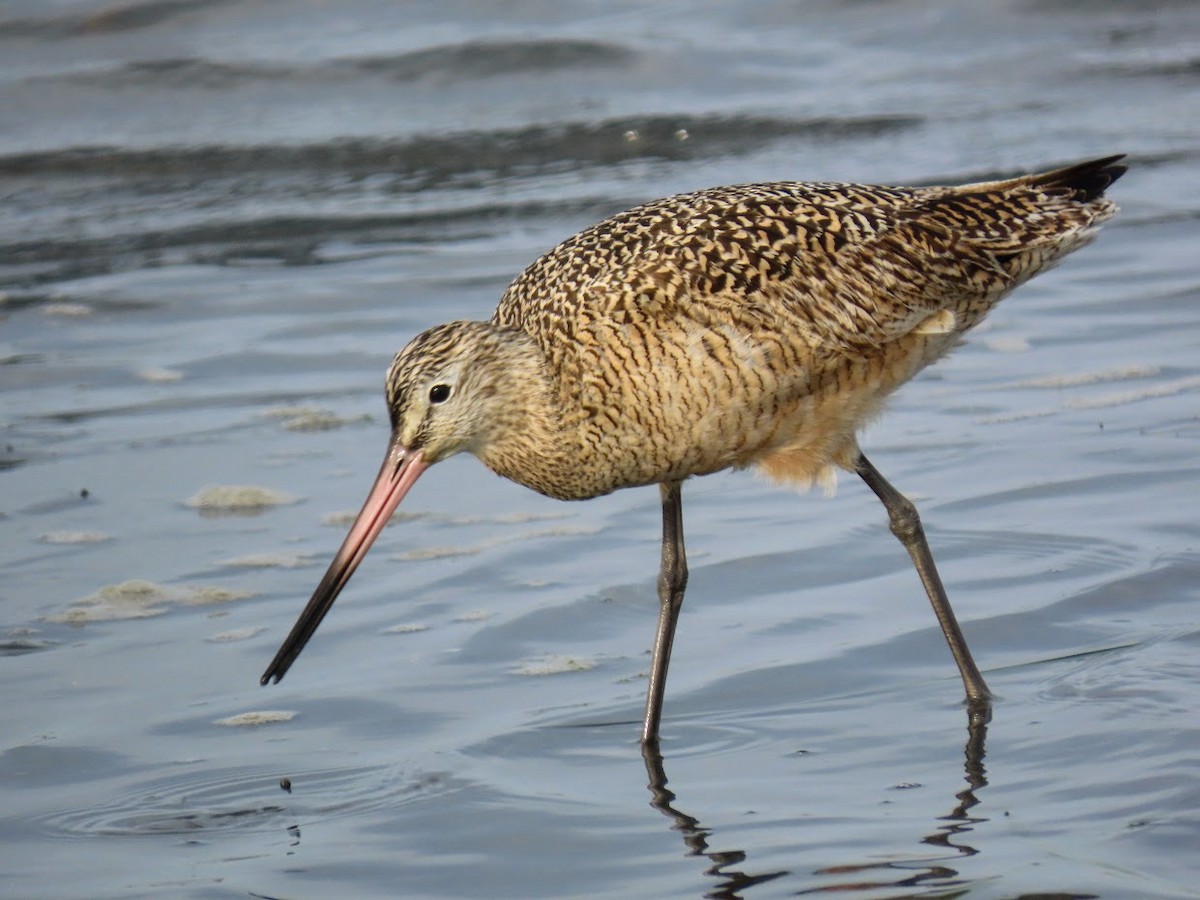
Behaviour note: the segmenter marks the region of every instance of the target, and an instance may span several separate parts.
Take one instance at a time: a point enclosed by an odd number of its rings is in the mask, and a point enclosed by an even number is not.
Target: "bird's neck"
[[[567,425],[571,418],[563,407],[560,394],[552,380],[545,355],[534,340],[523,332],[510,330],[504,337],[501,368],[493,382],[500,387],[491,401],[488,432],[472,451],[491,471],[548,496],[560,499],[580,499],[594,495],[580,480],[585,468],[581,459],[577,430]]]

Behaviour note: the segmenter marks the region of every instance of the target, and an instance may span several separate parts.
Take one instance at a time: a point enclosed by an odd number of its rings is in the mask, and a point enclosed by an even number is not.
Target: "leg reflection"
[[[986,771],[984,765],[987,719],[973,715],[968,715],[968,737],[965,749],[965,779],[967,787],[955,795],[959,802],[951,812],[942,818],[947,824],[939,827],[938,831],[924,838],[923,843],[955,849],[963,856],[975,855],[978,851],[969,845],[955,843],[955,839],[972,831],[975,825],[987,821],[986,817],[974,817],[969,814],[970,810],[979,804],[976,792],[987,786]]]
[[[979,851],[963,839],[980,824],[989,820],[985,817],[973,816],[969,812],[980,803],[976,793],[988,785],[984,763],[987,726],[990,716],[990,706],[984,713],[969,703],[967,721],[967,739],[964,750],[964,763],[966,788],[955,794],[956,804],[949,814],[939,817],[938,821],[947,823],[921,838],[921,843],[939,848],[940,852],[935,857],[915,857],[908,860],[847,865],[817,869],[815,875],[856,876],[854,881],[820,886],[797,892],[803,894],[846,891],[851,888],[857,889],[933,887],[944,888],[965,887],[968,883],[950,863],[955,860],[976,855]],[[885,872],[886,878],[876,875],[875,880],[859,881],[866,873]],[[901,877],[893,877],[896,872],[902,873]]]
[[[675,822],[674,829],[680,832],[690,855],[707,857],[713,864],[705,869],[705,874],[719,880],[717,888],[704,896],[718,900],[739,900],[744,889],[773,880],[789,873],[785,870],[755,875],[730,867],[743,865],[748,855],[742,850],[714,851],[709,849],[709,838],[712,832],[701,824],[699,820],[675,808],[676,795],[668,789],[663,759],[656,743],[641,745],[649,781],[648,786],[652,796],[651,805]]]
[[[966,787],[955,795],[955,806],[947,815],[939,817],[937,829],[919,839],[921,843],[938,848],[937,856],[825,866],[812,870],[814,875],[836,879],[816,886],[799,890],[796,894],[833,893],[881,888],[948,887],[966,884],[958,870],[950,865],[954,860],[976,855],[979,851],[964,840],[977,825],[988,820],[971,812],[980,802],[976,793],[988,785],[984,763],[988,716],[969,711],[964,762]],[[669,788],[662,755],[655,744],[645,744],[643,749],[652,806],[672,820],[674,829],[680,833],[690,856],[705,856],[711,863],[704,874],[719,880],[716,888],[704,896],[721,900],[737,900],[746,889],[790,874],[788,869],[751,875],[746,869],[747,852],[741,850],[715,851],[710,849],[712,830],[676,806],[677,797]]]

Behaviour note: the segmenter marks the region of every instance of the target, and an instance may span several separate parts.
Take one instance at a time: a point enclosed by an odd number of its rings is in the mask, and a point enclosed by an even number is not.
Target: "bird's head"
[[[387,373],[385,387],[394,440],[411,452],[419,452],[425,463],[431,465],[463,451],[479,455],[486,445],[510,420],[504,398],[509,376],[505,369],[509,333],[483,322],[457,321],[433,327],[417,336],[396,355]]]
[[[387,375],[385,392],[393,431],[383,462],[359,514],[309,602],[261,680],[263,684],[281,679],[313,633],[410,488],[430,465],[461,452],[470,452],[484,459],[522,433],[527,414],[520,401],[521,386],[543,379],[539,354],[528,335],[481,322],[458,321],[437,326],[417,336],[395,356]]]

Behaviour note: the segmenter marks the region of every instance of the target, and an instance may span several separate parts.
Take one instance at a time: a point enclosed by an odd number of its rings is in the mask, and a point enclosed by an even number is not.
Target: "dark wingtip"
[[[1046,173],[1035,178],[1035,182],[1050,188],[1065,188],[1072,192],[1072,199],[1082,203],[1090,202],[1102,196],[1107,188],[1127,171],[1127,166],[1121,162],[1125,157],[1125,153],[1089,161]]]

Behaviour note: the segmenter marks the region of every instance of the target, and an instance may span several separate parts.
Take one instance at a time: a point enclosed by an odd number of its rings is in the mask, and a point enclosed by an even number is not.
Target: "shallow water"
[[[777,897],[829,892],[848,897],[1196,897],[1200,819],[1199,403],[1200,23],[1193,4],[1100,2],[723,4],[126,2],[16,0],[0,9],[0,568],[0,663],[6,688],[0,720],[0,893],[14,897]],[[998,700],[991,726],[969,733],[956,673],[909,564],[871,493],[845,478],[837,497],[799,496],[736,473],[689,482],[684,497],[692,576],[668,687],[661,772],[646,772],[636,742],[655,609],[659,500],[651,488],[560,505],[493,477],[472,459],[451,460],[423,478],[286,681],[264,690],[256,682],[323,570],[373,475],[387,435],[379,382],[392,353],[415,331],[446,318],[485,318],[509,279],[540,252],[584,225],[640,200],[718,183],[793,178],[919,183],[988,177],[1124,151],[1132,169],[1111,191],[1123,210],[1096,243],[1010,298],[959,352],[909,385],[862,441],[875,463],[919,504],[952,599]]]

